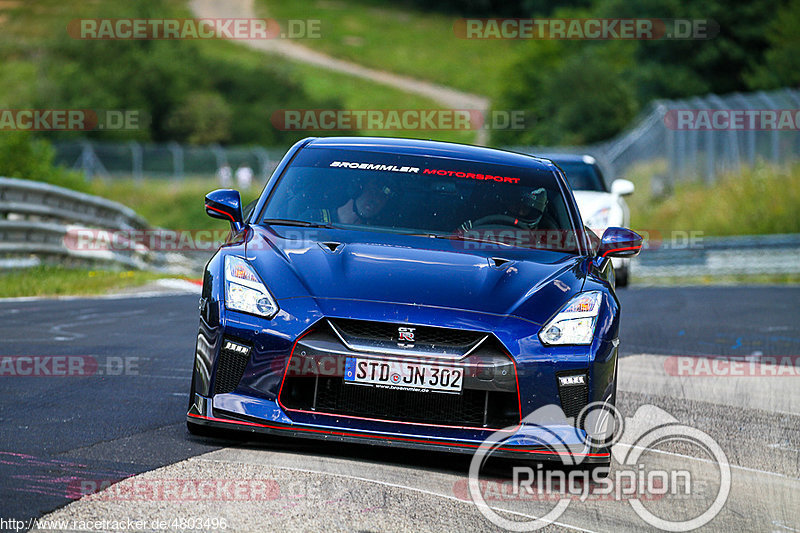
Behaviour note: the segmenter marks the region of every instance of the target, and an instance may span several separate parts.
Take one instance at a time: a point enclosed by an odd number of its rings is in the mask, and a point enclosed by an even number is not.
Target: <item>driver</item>
[[[361,224],[369,224],[383,210],[394,191],[391,183],[377,178],[368,178],[362,184],[356,196],[351,198],[345,203],[337,208],[331,209],[323,208],[307,214],[316,219],[326,223]]]
[[[461,225],[462,231],[468,231],[475,227],[493,225],[513,226],[526,230],[537,229],[545,213],[548,201],[546,191],[543,187],[525,191],[508,205],[505,214],[496,214],[483,217],[474,221],[470,220]]]

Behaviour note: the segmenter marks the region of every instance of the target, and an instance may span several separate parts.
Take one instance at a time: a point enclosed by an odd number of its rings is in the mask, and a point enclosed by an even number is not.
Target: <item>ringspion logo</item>
[[[655,406],[641,405],[632,417],[625,417],[610,404],[597,402],[588,405],[574,418],[567,417],[558,405],[543,406],[525,417],[519,426],[506,427],[491,434],[473,454],[465,493],[463,484],[456,484],[453,491],[457,497],[469,497],[484,517],[497,527],[510,531],[535,531],[554,524],[573,502],[592,500],[625,501],[646,524],[668,531],[691,531],[707,524],[717,516],[727,502],[731,486],[731,469],[725,452],[711,436],[696,428],[679,423],[672,415]],[[511,483],[482,478],[481,472],[488,459],[498,450],[506,451],[515,447],[524,450],[532,447],[560,460],[567,472],[539,467],[535,471],[529,464],[514,466]],[[661,463],[655,458],[663,447],[676,444],[697,452],[703,464],[713,465],[708,471],[694,467],[689,460],[673,464]],[[529,514],[516,516],[500,512],[488,502],[521,501],[528,503]],[[699,504],[687,516],[673,506],[650,507],[642,502],[683,500],[690,497]],[[585,462],[593,449],[597,457],[606,455],[616,463],[614,467],[600,466],[595,469],[585,467]]]

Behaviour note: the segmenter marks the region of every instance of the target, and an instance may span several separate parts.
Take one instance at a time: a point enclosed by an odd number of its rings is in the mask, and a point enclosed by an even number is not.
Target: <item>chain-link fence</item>
[[[721,173],[739,170],[744,165],[752,165],[761,160],[779,166],[796,161],[800,152],[800,89],[784,89],[772,92],[738,93],[722,96],[710,95],[682,100],[663,100],[652,103],[637,119],[632,127],[609,141],[586,147],[513,147],[517,151],[528,153],[580,152],[594,155],[616,176],[623,176],[633,165],[650,162],[665,164],[666,174],[663,178],[669,186],[677,180],[702,179],[712,183]]]
[[[96,176],[106,177],[159,178],[181,179],[186,178],[214,178],[225,164],[234,169],[244,164],[254,170],[255,178],[265,181],[285,153],[285,148],[199,146],[182,145],[177,143],[157,144],[147,144],[135,142],[121,143],[85,141],[54,142],[57,163],[81,171],[89,178]]]
[[[622,176],[635,164],[654,163],[666,169],[660,178],[668,186],[678,180],[702,178],[711,183],[723,172],[737,170],[743,165],[752,165],[761,160],[777,165],[783,165],[795,161],[800,153],[800,89],[785,89],[776,91],[719,96],[711,95],[683,100],[655,101],[639,116],[632,127],[609,141],[586,147],[511,147],[512,150],[533,154],[564,152],[592,153],[614,176]],[[116,143],[80,141],[55,143],[58,163],[83,171],[86,175],[170,178],[211,177],[226,163],[234,169],[243,164],[249,166],[262,181],[272,172],[287,148],[192,146],[176,144]]]

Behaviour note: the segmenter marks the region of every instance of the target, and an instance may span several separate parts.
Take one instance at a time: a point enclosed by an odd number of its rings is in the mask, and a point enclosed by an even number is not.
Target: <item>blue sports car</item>
[[[585,228],[563,172],[548,160],[487,148],[421,140],[331,137],[301,140],[288,151],[256,202],[243,210],[237,190],[216,190],[204,198],[207,214],[230,222],[231,236],[205,266],[187,425],[193,434],[232,429],[299,437],[471,453],[490,435],[501,430],[509,434],[498,455],[547,459],[558,453],[523,432],[530,414],[556,405],[571,422],[573,439],[586,434],[579,415],[589,403],[614,404],[620,314],[610,257],[629,257],[639,252],[642,237],[627,229],[611,227],[599,238]],[[609,463],[609,449],[589,438],[580,453],[589,462]],[[542,431],[561,431],[561,422],[555,421]]]

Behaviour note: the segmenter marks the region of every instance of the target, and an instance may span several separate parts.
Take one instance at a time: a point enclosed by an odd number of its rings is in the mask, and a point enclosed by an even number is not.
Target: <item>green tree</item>
[[[87,190],[86,181],[79,174],[54,165],[55,152],[49,142],[43,139],[36,139],[29,132],[19,131],[11,131],[7,132],[0,132],[0,176],[32,180],[43,181],[78,190]]]
[[[167,127],[176,141],[194,144],[210,144],[223,142],[229,140],[231,124],[232,111],[225,99],[217,92],[194,92],[189,94],[183,103],[179,104],[171,114],[167,122]]]
[[[603,140],[617,133],[633,119],[638,109],[635,92],[626,74],[631,65],[631,46],[626,43],[616,43],[612,46],[578,46],[575,42],[555,41],[532,41],[528,47],[527,52],[509,71],[509,82],[495,105],[496,109],[525,111],[526,127],[525,131],[501,130],[494,132],[491,140],[498,144],[527,144],[550,145],[587,144]]]
[[[313,100],[287,71],[262,61],[256,62],[238,61],[234,44],[191,40],[78,40],[63,34],[44,45],[34,106],[49,108],[113,109],[136,110],[146,119],[146,127],[136,130],[105,130],[88,132],[90,137],[114,140],[133,140],[162,142],[174,140],[193,143],[228,142],[242,144],[285,144],[301,138],[302,134],[277,131],[269,125],[270,114],[280,108],[338,108],[342,105],[333,99],[322,102]],[[159,19],[180,17],[184,14],[174,3],[155,0],[138,0],[120,4],[114,14],[115,18],[138,18]],[[88,18],[104,17],[108,14],[95,12],[99,7],[89,3],[80,5],[80,16]],[[73,134],[61,132],[47,134],[51,137],[68,137]]]
[[[795,1],[787,3],[777,11],[773,20],[769,25],[766,31],[766,38],[769,43],[769,48],[765,53],[762,61],[752,60],[751,69],[745,76],[748,86],[753,89],[771,89],[783,87],[800,85],[800,3]]]
[[[685,19],[707,23],[708,38],[686,39],[657,39],[636,41],[635,68],[630,73],[640,105],[659,98],[680,98],[713,92],[721,94],[748,89],[744,75],[754,60],[758,62],[767,47],[767,26],[780,6],[780,0],[761,0],[750,2],[738,0],[696,0],[690,3],[677,0],[639,0],[635,3],[624,0],[597,0],[593,12],[598,17],[642,18]]]

